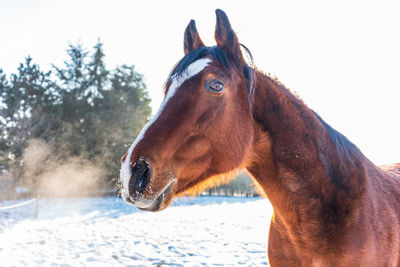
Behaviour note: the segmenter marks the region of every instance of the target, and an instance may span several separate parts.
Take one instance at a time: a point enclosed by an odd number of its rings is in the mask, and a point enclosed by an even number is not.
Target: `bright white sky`
[[[267,73],[275,74],[288,87],[297,92],[304,101],[330,124],[349,138],[376,164],[400,162],[400,11],[400,2],[394,1],[266,1],[203,0],[199,1],[128,1],[116,0],[110,1],[48,0],[30,1],[26,0],[0,1],[0,66],[8,75],[15,70],[28,54],[47,71],[52,63],[60,66],[66,57],[67,44],[81,42],[90,49],[100,39],[104,44],[108,67],[124,64],[135,64],[138,71],[144,75],[152,100],[153,114],[163,99],[162,86],[171,68],[183,55],[183,32],[190,19],[195,19],[202,39],[208,45],[214,45],[215,9],[220,8],[226,12],[241,42],[251,50],[258,68]]]

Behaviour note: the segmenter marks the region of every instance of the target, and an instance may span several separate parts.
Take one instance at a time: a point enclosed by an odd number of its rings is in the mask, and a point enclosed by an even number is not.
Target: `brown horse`
[[[184,36],[184,56],[173,69],[165,85],[165,98],[157,114],[145,127],[122,159],[121,175],[123,199],[142,210],[157,211],[167,208],[175,196],[185,194],[196,194],[210,187],[227,181],[239,170],[246,169],[267,196],[274,208],[274,215],[270,227],[268,253],[271,266],[400,266],[400,176],[394,171],[381,169],[369,161],[355,145],[331,127],[281,84],[247,64],[237,38],[224,12],[216,10],[217,20],[215,35],[217,46],[206,48],[198,34],[193,19],[187,27]]]

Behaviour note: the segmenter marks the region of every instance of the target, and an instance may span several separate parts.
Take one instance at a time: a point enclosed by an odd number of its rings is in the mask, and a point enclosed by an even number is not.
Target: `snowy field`
[[[126,204],[122,200],[115,197],[98,198],[48,199],[40,200],[39,219],[34,219],[35,204],[13,209],[0,211],[0,266],[205,266],[267,266],[267,242],[268,224],[271,214],[271,207],[267,200],[258,198],[203,197],[178,199],[171,207],[159,213],[142,212]],[[17,202],[3,202],[4,207]]]

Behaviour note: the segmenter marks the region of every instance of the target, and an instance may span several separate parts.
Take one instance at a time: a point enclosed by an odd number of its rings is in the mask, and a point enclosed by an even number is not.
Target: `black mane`
[[[232,69],[228,59],[228,58],[225,52],[220,48],[218,46],[208,47],[203,46],[190,52],[187,54],[176,64],[171,72],[170,77],[175,75],[178,76],[182,75],[184,71],[188,68],[189,65],[199,59],[208,55],[210,55],[218,61],[223,66],[228,70]]]
[[[339,156],[341,162],[343,163],[343,153],[345,157],[345,158],[351,162],[354,166],[354,156],[357,160],[361,158],[360,157],[361,152],[360,152],[359,148],[355,145],[346,137],[344,135],[337,131],[333,128],[320,117],[317,113],[313,111],[319,121],[327,130],[336,147],[337,153]]]

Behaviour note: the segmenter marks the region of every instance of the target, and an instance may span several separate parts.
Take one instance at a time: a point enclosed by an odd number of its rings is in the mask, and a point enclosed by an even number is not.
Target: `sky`
[[[0,0],[0,67],[8,74],[13,73],[28,54],[45,70],[50,69],[51,64],[60,65],[66,58],[66,50],[69,44],[83,43],[89,49],[100,39],[104,44],[107,66],[111,68],[124,64],[134,64],[137,71],[143,74],[152,102],[153,114],[155,114],[163,99],[162,87],[172,67],[183,55],[183,33],[190,19],[195,19],[199,33],[206,45],[214,46],[215,9],[220,8],[226,12],[240,41],[252,51],[255,65],[266,73],[274,74],[289,88],[300,96],[308,106],[320,114],[322,118],[357,145],[366,156],[376,164],[400,162],[400,30],[400,3],[396,1],[310,1],[240,1],[224,0],[180,1],[176,0],[162,1],[129,1],[115,0],[111,1],[45,0],[16,0],[12,1]]]

